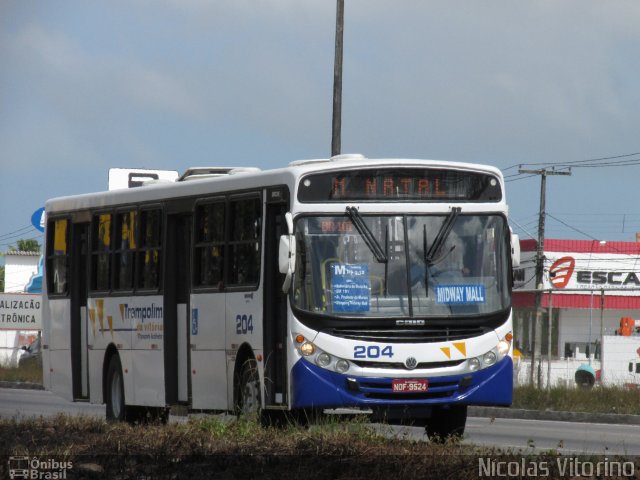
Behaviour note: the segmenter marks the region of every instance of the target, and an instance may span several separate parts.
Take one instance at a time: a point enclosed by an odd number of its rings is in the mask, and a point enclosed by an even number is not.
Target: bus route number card
[[[364,312],[369,311],[370,293],[370,288],[368,270],[368,264],[331,264],[332,303],[334,312]]]

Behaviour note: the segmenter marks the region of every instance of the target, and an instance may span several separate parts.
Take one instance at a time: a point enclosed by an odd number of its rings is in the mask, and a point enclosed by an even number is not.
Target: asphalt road
[[[515,452],[530,453],[543,452],[551,450],[564,454],[629,455],[640,455],[640,425],[620,425],[522,419],[468,417],[464,443],[510,449]],[[414,439],[426,438],[421,429],[394,427],[394,433],[398,438],[407,437]],[[376,427],[386,429],[391,427]]]
[[[622,425],[523,419],[468,417],[464,443],[491,446],[531,453],[539,451],[555,450],[560,453],[573,454],[628,455],[640,455],[640,425]],[[74,415],[86,415],[100,418],[104,417],[105,409],[104,405],[93,405],[86,403],[71,403],[49,392],[38,390],[0,389],[0,417],[5,418],[15,417],[20,418],[36,416],[53,416],[59,413]],[[385,435],[427,441],[423,428],[393,427],[383,425],[376,425],[375,428]],[[184,421],[184,417],[172,417],[173,421]]]
[[[79,402],[77,403],[69,402],[50,392],[41,390],[13,389],[8,389],[0,388],[0,418],[7,418],[14,417],[21,418],[26,417],[53,416],[59,413],[74,415],[85,415],[103,418],[105,415],[105,406]]]

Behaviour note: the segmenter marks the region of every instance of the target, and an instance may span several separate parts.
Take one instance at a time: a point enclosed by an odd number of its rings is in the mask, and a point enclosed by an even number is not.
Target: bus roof
[[[149,202],[160,202],[173,198],[207,196],[234,190],[248,190],[269,186],[288,185],[293,197],[297,183],[302,176],[312,173],[379,167],[425,167],[477,171],[495,175],[499,180],[504,191],[503,175],[499,169],[488,165],[436,160],[404,159],[370,159],[360,155],[340,155],[332,158],[303,160],[292,162],[286,167],[269,170],[235,169],[225,175],[204,175],[200,178],[191,177],[188,181],[177,181],[173,183],[147,184],[136,188],[107,191],[55,198],[46,202],[46,211],[50,213],[106,208],[121,205]]]

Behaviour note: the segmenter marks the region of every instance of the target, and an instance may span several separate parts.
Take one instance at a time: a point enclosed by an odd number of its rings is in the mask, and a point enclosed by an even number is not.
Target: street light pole
[[[342,83],[343,44],[344,18],[344,0],[337,0],[336,28],[335,43],[334,77],[333,96],[332,140],[331,156],[339,155],[341,151],[341,117]]]

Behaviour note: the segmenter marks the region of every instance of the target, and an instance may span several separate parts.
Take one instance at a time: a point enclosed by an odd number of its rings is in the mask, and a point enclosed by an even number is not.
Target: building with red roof
[[[547,344],[551,344],[552,357],[588,360],[587,354],[598,356],[602,335],[614,335],[619,326],[621,317],[640,318],[640,242],[609,242],[593,240],[569,240],[545,239],[543,258],[543,277],[541,305],[545,313],[541,335],[543,353],[547,352]],[[514,287],[513,304],[516,312],[514,325],[516,344],[525,354],[531,350],[533,321],[535,308],[535,276],[537,242],[533,240],[521,240],[521,265],[514,270]],[[548,318],[549,306],[552,312],[551,341],[549,343]]]

